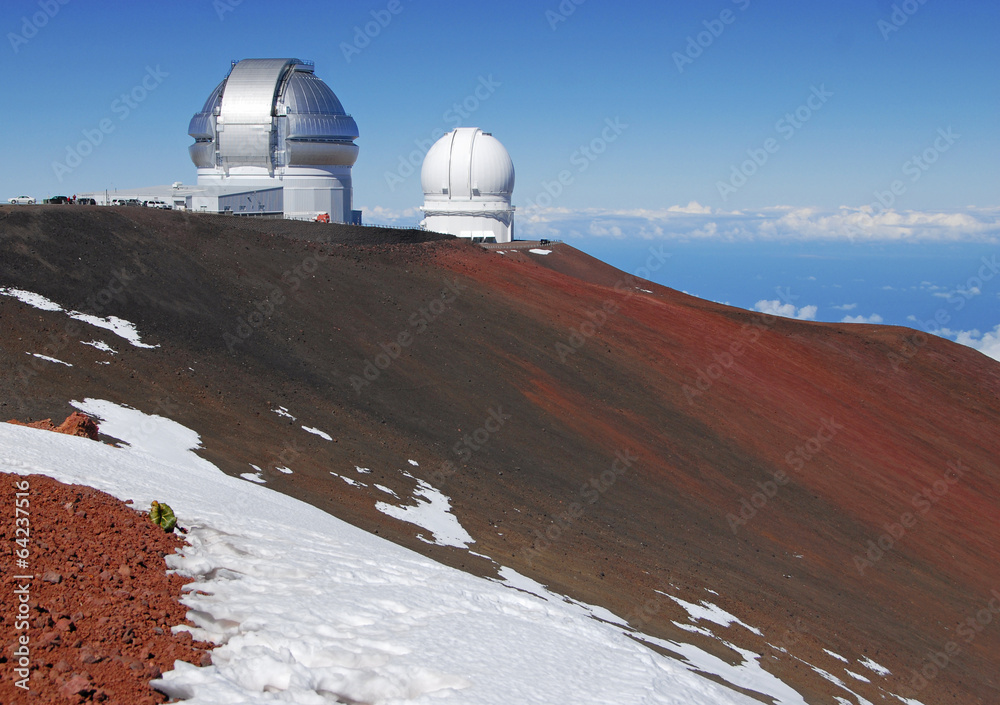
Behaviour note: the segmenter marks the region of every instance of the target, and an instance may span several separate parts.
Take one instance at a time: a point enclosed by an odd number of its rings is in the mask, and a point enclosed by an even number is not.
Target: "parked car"
[[[43,200],[43,204],[67,204],[71,202],[69,198],[65,196],[54,196]]]
[[[163,209],[167,210],[172,209],[172,206],[161,200],[155,199],[157,200],[149,200],[144,202],[144,205],[147,207],[159,209]]]
[[[32,197],[24,195],[9,199],[10,204],[24,205],[29,204],[35,204],[36,200]]]
[[[137,199],[128,199],[123,202],[123,205],[127,206],[136,207],[142,207],[142,202]]]
[[[76,205],[97,205],[96,199],[90,198],[78,198],[75,202]]]

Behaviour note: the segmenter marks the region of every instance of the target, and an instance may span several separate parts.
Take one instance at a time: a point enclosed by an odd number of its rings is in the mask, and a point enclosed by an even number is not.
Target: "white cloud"
[[[814,320],[819,307],[813,305],[809,305],[798,308],[790,303],[783,303],[779,300],[759,300],[754,306],[754,310],[768,314],[801,320]]]
[[[848,323],[862,323],[877,324],[883,322],[883,318],[878,314],[873,314],[867,317],[862,315],[852,316],[845,316],[841,322]]]
[[[362,206],[363,218],[363,223],[385,224],[396,225],[400,221],[406,221],[410,223],[418,222],[422,217],[422,213],[416,208],[409,208],[401,210],[386,208],[379,206],[370,207],[366,206]]]
[[[951,292],[936,292],[931,295],[933,296],[948,299],[958,295],[960,295],[967,299],[970,299],[982,293],[979,287],[974,286],[968,289],[957,289]]]
[[[591,222],[588,231],[589,234],[597,236],[609,236],[617,238],[622,238],[624,234],[620,227],[616,225],[607,225],[600,221],[595,220]]]
[[[854,310],[859,304],[855,303],[848,304],[836,305],[832,307],[837,310],[848,311]]]
[[[1000,242],[1000,208],[969,208],[951,211],[887,211],[876,213],[868,205],[857,208],[841,207],[833,211],[785,206],[777,206],[756,210],[730,211],[713,209],[693,201],[685,206],[676,205],[658,209],[626,209],[588,208],[573,210],[563,207],[528,206],[518,209],[516,217],[524,237],[546,236],[559,237],[575,233],[587,233],[594,237],[637,238],[713,239],[724,241],[796,240],[849,241],[973,241]]]
[[[934,331],[934,334],[953,338],[957,342],[975,349],[996,360],[1000,361],[1000,323],[993,330],[982,333],[977,329],[966,331],[954,331],[946,328]]]
[[[701,206],[697,201],[692,201],[686,206],[672,206],[667,209],[667,211],[672,212],[695,214],[709,214],[713,211],[709,206]]]

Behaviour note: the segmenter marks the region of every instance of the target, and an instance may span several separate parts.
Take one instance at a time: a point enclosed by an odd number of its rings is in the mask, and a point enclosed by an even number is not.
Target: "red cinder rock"
[[[70,435],[86,437],[92,440],[98,440],[98,425],[88,416],[79,412],[72,412],[59,427],[55,429],[58,432]]]
[[[50,418],[30,423],[25,423],[12,419],[7,422],[11,424],[56,432],[68,435],[85,437],[94,440],[98,440],[98,425],[88,416],[79,412],[72,412],[59,426],[55,426]]]
[[[32,539],[38,550],[32,554],[32,568],[38,579],[32,582],[30,623],[32,661],[31,694],[28,700],[10,678],[0,678],[0,704],[28,702],[56,703],[160,704],[170,699],[150,687],[150,680],[173,668],[176,659],[201,664],[203,649],[191,641],[190,635],[177,639],[166,626],[185,623],[186,607],[177,602],[186,579],[167,574],[164,557],[183,545],[183,538],[150,528],[139,513],[110,496],[88,487],[64,485],[44,476],[33,475],[29,478]],[[9,546],[14,539],[14,521],[0,522],[0,544]],[[8,486],[26,477],[0,473],[0,483]],[[125,582],[131,590],[121,589]]]
[[[74,675],[60,688],[59,693],[63,698],[70,699],[74,699],[74,696],[82,692],[90,689],[90,680],[82,675]]]

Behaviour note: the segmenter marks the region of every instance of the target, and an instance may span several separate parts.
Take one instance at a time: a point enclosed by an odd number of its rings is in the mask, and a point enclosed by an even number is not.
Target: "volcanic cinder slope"
[[[259,469],[268,485],[433,558],[475,573],[492,575],[496,564],[467,550],[427,544],[422,529],[378,512],[379,483],[407,499],[418,476],[451,497],[454,514],[476,541],[471,547],[567,595],[606,607],[653,636],[690,641],[723,657],[736,655],[714,639],[673,625],[685,612],[661,592],[695,602],[706,597],[762,631],[760,637],[737,625],[715,631],[733,643],[765,655],[761,662],[815,703],[844,702],[844,691],[801,661],[818,666],[872,702],[900,702],[890,692],[932,703],[1000,703],[1000,617],[987,607],[1000,593],[1000,365],[974,350],[903,328],[801,322],[769,317],[697,299],[625,274],[562,244],[547,255],[507,249],[502,253],[427,233],[124,209],[56,206],[0,209],[0,287],[35,292],[67,309],[128,320],[151,348],[139,348],[104,329],[0,295],[0,414],[23,420],[66,416],[72,400],[105,399],[171,418],[201,434],[204,456],[230,475]],[[849,675],[867,657],[892,671],[864,682]],[[364,485],[350,485],[329,473],[355,477],[355,466],[372,469]],[[110,344],[114,354],[81,343]]]

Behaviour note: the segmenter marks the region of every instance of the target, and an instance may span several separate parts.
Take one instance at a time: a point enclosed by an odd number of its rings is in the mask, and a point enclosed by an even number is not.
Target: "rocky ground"
[[[178,602],[185,579],[167,573],[163,557],[183,545],[183,536],[167,533],[151,522],[146,514],[90,487],[65,485],[41,475],[22,476],[0,473],[4,499],[3,520],[0,524],[0,542],[6,555],[2,570],[5,608],[0,613],[0,634],[5,635],[0,664],[0,703],[71,703],[148,704],[165,702],[167,697],[151,688],[149,682],[181,660],[204,666],[211,662],[205,644],[194,644],[186,631],[173,636],[171,627],[185,623],[186,608]],[[26,485],[30,528],[28,568],[17,568],[11,553],[18,548],[15,533],[15,496]],[[27,690],[16,687],[16,637],[29,635],[30,673]],[[14,590],[29,584],[27,629],[19,629]],[[21,573],[34,576],[29,582],[12,577]]]

